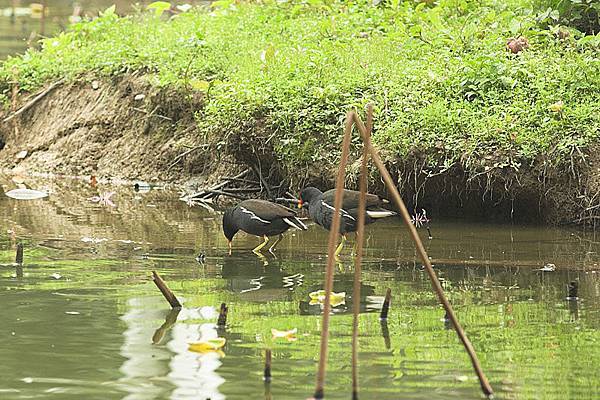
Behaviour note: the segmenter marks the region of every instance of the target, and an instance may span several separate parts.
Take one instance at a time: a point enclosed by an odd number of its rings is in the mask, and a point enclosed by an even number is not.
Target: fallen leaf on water
[[[318,290],[309,294],[310,299],[309,305],[319,304],[324,304],[325,298],[325,290]],[[342,292],[338,293],[332,292],[330,298],[330,303],[332,307],[335,307],[345,303],[346,292]]]
[[[271,331],[273,340],[274,339],[280,338],[284,338],[290,341],[296,341],[297,337],[295,336],[297,332],[297,328],[285,331],[272,328]]]
[[[19,200],[31,200],[44,198],[48,196],[47,192],[29,189],[14,189],[5,193],[8,197]]]
[[[217,338],[211,339],[201,342],[191,343],[187,350],[199,353],[204,354],[212,352],[216,352],[218,354],[223,358],[224,354],[220,349],[226,344],[226,339],[219,337]]]

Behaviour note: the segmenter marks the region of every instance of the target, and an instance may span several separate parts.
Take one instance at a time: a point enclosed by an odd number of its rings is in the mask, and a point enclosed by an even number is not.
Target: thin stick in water
[[[227,322],[228,310],[228,306],[227,308],[226,303],[222,303],[220,307],[220,310],[217,323],[217,326],[222,328],[226,326]]]
[[[387,288],[385,297],[380,314],[380,320],[387,320],[391,301],[391,288]]]
[[[333,288],[334,266],[335,259],[334,255],[339,233],[341,214],[341,208],[343,196],[343,189],[350,142],[353,123],[351,113],[346,118],[342,151],[336,182],[336,186],[334,204],[335,211],[334,211],[332,223],[330,227],[328,247],[328,256],[326,270],[324,307],[323,312],[321,337],[320,348],[320,358],[319,360],[315,392],[313,397],[321,400],[324,396],[324,385],[328,352],[329,324],[331,309],[330,299]]]
[[[367,173],[367,169],[369,157],[368,147],[364,146],[360,173],[358,215],[358,225],[356,237],[356,246],[357,252],[355,262],[355,268],[353,290],[353,321],[352,344],[352,400],[358,400],[359,383],[358,372],[358,331],[360,304],[361,280],[361,267],[363,254],[364,236],[364,230],[366,211]],[[367,134],[370,135],[372,127],[372,118],[373,110],[371,105],[369,105],[367,116]]]
[[[168,301],[172,308],[180,308],[182,307],[180,303],[176,297],[156,271],[152,271],[153,276],[153,280],[156,285],[159,289],[167,301]]]
[[[23,256],[24,248],[22,243],[18,243],[16,249],[16,256],[15,263],[18,265],[22,266],[23,264],[23,260],[24,254]]]
[[[363,138],[363,140],[371,153],[371,157],[379,170],[388,190],[392,195],[392,197],[403,218],[418,252],[432,283],[433,288],[442,304],[447,312],[461,341],[470,357],[472,364],[479,379],[482,390],[486,396],[492,396],[493,390],[482,369],[474,349],[472,345],[457,319],[449,302],[445,296],[440,283],[434,271],[425,249],[407,210],[405,205],[394,183],[392,178],[380,157],[378,153],[373,146],[367,134],[367,129],[356,113],[350,111],[349,115],[353,118],[355,123]]]
[[[264,376],[263,378],[265,382],[271,382],[272,377],[271,374],[271,369],[272,353],[270,349],[266,349],[265,352],[265,359]]]
[[[391,343],[387,321],[388,320],[380,320],[381,333],[384,340],[384,344],[386,349],[389,350],[391,349]]]

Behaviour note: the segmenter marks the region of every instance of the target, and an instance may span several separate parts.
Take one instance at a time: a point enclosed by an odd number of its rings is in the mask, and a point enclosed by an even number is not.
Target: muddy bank
[[[332,186],[336,165],[301,165],[296,171],[285,167],[273,150],[272,141],[276,133],[259,126],[248,127],[249,134],[244,137],[200,134],[196,125],[203,106],[203,94],[192,91],[158,88],[150,84],[144,76],[135,74],[106,79],[85,78],[71,83],[60,84],[25,111],[0,125],[0,169],[11,172],[42,172],[167,182],[199,186],[248,167],[261,171],[264,179],[280,188],[273,195],[281,194],[288,190],[294,193],[307,184],[325,187]],[[534,165],[515,168],[498,164],[494,154],[483,157],[469,172],[457,166],[434,174],[427,167],[424,154],[415,154],[409,159],[397,160],[380,149],[410,208],[426,208],[431,216],[460,217],[501,221],[519,221],[553,223],[595,223],[600,208],[599,159],[595,152],[573,154],[570,165],[555,167],[541,155]],[[4,112],[2,120],[35,98],[33,94],[13,99],[13,110]],[[378,176],[372,175],[371,190],[386,195]],[[355,186],[358,163],[351,164],[348,186]]]
[[[3,168],[73,175],[96,175],[100,177],[112,177],[168,181],[182,180],[203,171],[202,151],[192,152],[179,162],[185,167],[174,165],[169,168],[179,154],[197,145],[193,110],[201,106],[202,100],[199,96],[186,98],[182,94],[172,90],[160,90],[153,87],[143,78],[131,75],[113,80],[100,80],[87,79],[60,85],[19,116],[1,124],[0,134],[5,145],[0,154],[0,164]],[[31,100],[26,97],[18,100],[19,107]],[[5,117],[12,113],[4,112]]]

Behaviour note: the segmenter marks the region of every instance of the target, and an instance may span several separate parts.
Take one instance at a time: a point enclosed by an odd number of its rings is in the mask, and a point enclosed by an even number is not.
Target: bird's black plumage
[[[300,202],[307,205],[310,217],[315,222],[328,230],[330,229],[335,209],[334,206],[335,188],[322,193],[319,189],[312,187],[305,187],[300,194]],[[356,231],[358,227],[358,207],[360,192],[345,189],[342,204],[341,214],[340,233],[343,234]],[[366,209],[365,224],[369,224],[380,218],[392,216],[395,212],[387,210],[381,207],[384,202],[376,195],[367,193],[366,200]]]
[[[295,211],[279,204],[257,199],[249,199],[241,202],[235,206],[225,211],[223,218],[223,231],[226,238],[231,242],[236,233],[241,230],[249,234],[264,237],[280,235],[286,231],[291,227],[306,230],[306,226],[296,217]],[[254,250],[260,250],[261,246]]]

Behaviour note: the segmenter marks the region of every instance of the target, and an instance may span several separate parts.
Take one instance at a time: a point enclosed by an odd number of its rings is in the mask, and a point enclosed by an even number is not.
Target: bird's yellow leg
[[[251,251],[257,254],[261,252],[259,251],[268,243],[269,239],[265,234],[263,243],[260,244]]]
[[[344,233],[342,236],[342,239],[336,250],[334,254],[336,260],[339,260],[339,255],[341,252],[343,248],[346,241],[346,236]]]
[[[268,266],[268,264],[269,264],[267,259],[266,256],[259,252],[255,252],[254,254],[262,261],[263,265],[264,266]]]
[[[357,253],[358,245],[358,240],[357,242],[356,237],[355,235],[355,239],[352,252],[351,255],[353,257],[355,257]]]
[[[274,243],[270,246],[269,251],[269,252],[273,254],[275,249],[278,244],[283,238],[283,234],[280,234]]]

